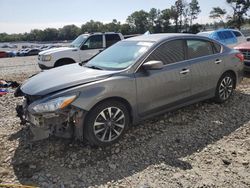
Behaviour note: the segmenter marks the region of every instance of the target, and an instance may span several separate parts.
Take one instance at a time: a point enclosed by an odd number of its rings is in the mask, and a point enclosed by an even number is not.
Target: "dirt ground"
[[[244,78],[243,82],[237,89],[231,99],[224,104],[219,105],[209,101],[201,102],[154,118],[143,122],[131,128],[118,144],[105,148],[92,148],[88,144],[67,140],[52,138],[31,144],[26,141],[27,128],[20,125],[20,120],[16,117],[15,106],[22,102],[22,98],[15,98],[12,92],[0,98],[0,184],[14,184],[31,185],[41,187],[120,187],[134,187],[138,188],[161,187],[176,187],[180,188],[195,187],[200,188],[225,187],[250,188],[250,78]],[[0,79],[23,81],[28,77],[39,71],[36,62],[36,57],[13,58],[0,59]]]

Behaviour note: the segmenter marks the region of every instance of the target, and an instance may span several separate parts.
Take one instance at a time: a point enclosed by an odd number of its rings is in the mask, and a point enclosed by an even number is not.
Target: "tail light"
[[[238,53],[234,56],[237,58],[243,63],[244,61],[244,55],[242,53]]]

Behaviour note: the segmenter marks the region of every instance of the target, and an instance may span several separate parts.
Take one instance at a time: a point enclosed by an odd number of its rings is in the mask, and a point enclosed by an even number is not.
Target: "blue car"
[[[200,35],[208,37],[216,40],[232,48],[238,45],[239,44],[247,41],[246,38],[240,31],[232,29],[221,29],[212,31],[201,32],[197,34]]]

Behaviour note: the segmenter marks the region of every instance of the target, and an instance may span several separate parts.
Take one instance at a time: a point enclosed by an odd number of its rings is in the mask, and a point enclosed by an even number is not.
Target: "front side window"
[[[203,40],[187,40],[188,58],[191,59],[205,56],[210,55],[214,54],[213,53],[213,50],[211,42]]]
[[[99,49],[103,48],[103,36],[101,35],[94,35],[90,37],[89,37],[85,43],[84,44],[84,49]]]
[[[124,69],[135,63],[138,58],[145,53],[148,49],[153,43],[149,42],[128,41],[121,41],[108,48],[89,61],[85,66],[88,67],[97,67],[101,69],[110,70],[119,70]]]
[[[183,40],[174,40],[165,43],[161,45],[155,50],[152,53],[147,59],[145,62],[152,61],[162,61],[164,65],[179,62],[185,60],[185,53],[184,49]]]
[[[88,35],[81,35],[79,36],[72,42],[70,46],[75,47],[80,47],[85,40],[87,39]]]
[[[106,40],[106,47],[108,47],[112,45],[121,40],[118,34],[107,34],[106,36],[105,34]]]

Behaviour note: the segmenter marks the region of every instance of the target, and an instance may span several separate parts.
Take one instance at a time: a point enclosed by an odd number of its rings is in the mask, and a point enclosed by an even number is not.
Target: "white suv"
[[[123,39],[125,38],[119,33],[115,33],[111,32],[109,33],[101,33],[83,34],[79,36],[71,43],[70,47],[65,47],[55,48],[43,51],[39,53],[38,58],[38,63],[40,68],[43,69],[47,69],[73,63],[79,62],[83,62],[88,60],[106,48]]]

